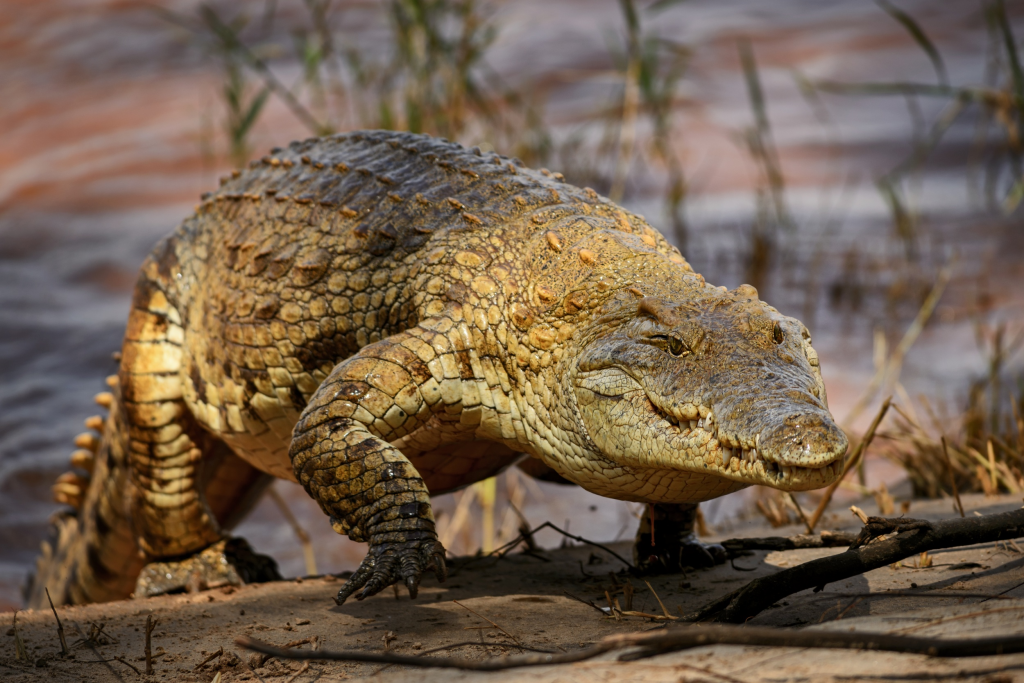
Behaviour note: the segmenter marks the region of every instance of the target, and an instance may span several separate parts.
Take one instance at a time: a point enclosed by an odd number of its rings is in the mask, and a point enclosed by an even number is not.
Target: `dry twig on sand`
[[[634,660],[680,650],[716,644],[868,650],[914,653],[938,657],[988,656],[1024,652],[1024,636],[956,640],[848,632],[810,631],[723,625],[671,628],[653,632],[631,633],[608,636],[589,648],[569,653],[533,654],[478,660],[426,657],[362,651],[322,651],[314,653],[299,653],[274,647],[260,641],[245,637],[237,638],[236,645],[278,658],[344,661],[391,664],[430,668],[449,668],[480,671],[497,671],[529,666],[563,664],[584,661],[612,651],[633,650],[620,656],[619,661]]]
[[[1024,508],[1004,513],[969,518],[927,522],[916,520],[894,520],[872,517],[848,551],[808,562],[756,580],[686,616],[688,621],[715,621],[729,623],[743,623],[778,601],[794,593],[811,588],[819,589],[825,585],[885,566],[925,551],[1024,537]],[[867,544],[880,535],[894,532],[895,537]]]
[[[144,651],[147,675],[154,675],[152,651],[151,645],[152,637],[152,633],[159,621],[150,614],[147,617],[145,628],[145,642]]]

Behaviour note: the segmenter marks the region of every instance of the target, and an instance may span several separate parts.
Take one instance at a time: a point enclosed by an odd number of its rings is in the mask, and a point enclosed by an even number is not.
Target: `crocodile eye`
[[[681,340],[675,337],[669,337],[668,343],[669,351],[673,356],[680,356],[685,355],[688,351],[687,347]]]
[[[776,344],[781,344],[784,339],[784,333],[782,328],[780,324],[776,322],[773,329],[773,339]]]

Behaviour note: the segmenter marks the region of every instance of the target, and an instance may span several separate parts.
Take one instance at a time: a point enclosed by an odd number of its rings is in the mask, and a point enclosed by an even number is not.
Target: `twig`
[[[218,37],[226,49],[235,51],[261,76],[267,87],[280,97],[284,103],[301,122],[316,136],[330,133],[329,127],[319,122],[298,100],[289,89],[280,82],[266,64],[254,54],[246,44],[242,42],[234,30],[223,21],[212,8],[203,5],[200,10],[203,19],[207,25]]]
[[[799,503],[796,498],[793,492],[787,492],[788,497],[794,506],[801,520],[805,525],[808,535],[813,534],[813,528]]]
[[[211,654],[205,658],[202,662],[195,666],[193,670],[197,671],[214,659],[219,657],[223,655],[224,653],[223,647],[220,647],[217,651]]]
[[[720,542],[729,553],[737,555],[743,551],[758,550],[787,550],[811,548],[840,547],[852,545],[858,534],[850,532],[837,532],[823,531],[818,535],[800,535],[792,537],[775,537],[730,539]]]
[[[297,671],[284,682],[287,683],[292,683],[302,674],[309,670],[310,665],[309,661],[305,661],[300,669]]]
[[[914,320],[908,328],[886,363],[880,365],[863,396],[859,399],[842,424],[851,424],[864,408],[887,378],[891,381],[897,380],[905,357],[932,315],[952,274],[953,258],[940,271],[934,284]]]
[[[905,529],[892,538],[857,547],[851,547],[848,551],[804,563],[769,576],[759,578],[687,616],[688,621],[711,620],[730,623],[742,623],[789,595],[810,588],[816,588],[882,567],[925,551],[986,543],[1024,536],[1024,508],[1004,513],[926,523],[915,520],[886,520],[871,518],[858,540],[863,541],[872,538],[888,524],[888,529],[898,529],[901,523]]]
[[[522,645],[518,638],[517,638],[502,627],[490,619],[482,615],[456,600],[451,601],[456,604],[489,623],[495,628],[496,628],[513,640],[518,645]]]
[[[13,616],[13,623],[12,625],[14,632],[16,656],[16,660],[21,661],[29,661],[26,647],[22,636],[17,624],[17,619],[18,611],[16,610]]]
[[[993,613],[1010,612],[1020,612],[1023,608],[1018,605],[1013,607],[1003,607],[973,612],[965,614],[943,617],[921,624],[919,624],[899,630],[900,633],[907,633],[957,620],[969,619]]]
[[[528,521],[524,515],[513,502],[509,501],[509,505],[513,512],[519,519],[520,523],[518,529],[523,542],[527,545],[527,549],[532,552],[539,550],[530,530]]]
[[[261,683],[266,683],[264,680],[244,658],[240,657],[239,659],[249,672]],[[268,645],[267,647],[276,651],[288,653],[288,656],[282,658],[293,659],[301,658],[299,657],[290,656],[295,654],[293,651],[281,648],[277,648]],[[267,652],[262,650],[256,650],[266,657],[282,657],[279,654]],[[238,638],[235,643],[240,645],[240,641],[245,638]]]
[[[541,653],[550,653],[554,652],[553,650],[533,647],[507,642],[494,642],[496,643],[473,641],[466,641],[442,646],[421,652],[418,656],[422,657],[426,655],[441,651],[464,647],[474,646],[479,647],[495,647],[493,646],[515,648],[522,650]]]
[[[524,540],[525,536],[531,536],[540,530],[546,528],[550,528],[566,537],[602,550],[610,554],[626,566],[631,572],[635,572],[636,568],[629,562],[617,553],[605,546],[582,537],[570,533],[560,528],[548,521],[546,521],[533,529],[527,534],[523,534],[494,550],[489,556],[503,557],[503,551],[514,547]]]
[[[808,524],[809,530],[813,531],[829,503],[836,489],[848,473],[858,462],[874,437],[877,428],[884,417],[890,405],[892,396],[885,399],[867,432],[858,445],[853,455],[848,458],[841,475],[827,488]]]
[[[951,487],[958,510],[961,518],[965,517],[964,509],[960,498],[951,460],[949,456],[947,442],[945,436],[941,436],[941,441],[943,452],[945,457],[948,470]]]
[[[248,637],[240,637],[235,641],[238,646],[284,659],[301,659],[398,664],[416,667],[447,668],[481,671],[497,671],[530,666],[562,664],[584,661],[608,652],[639,647],[640,651],[628,653],[631,660],[697,647],[717,644],[784,647],[871,650],[922,654],[935,657],[989,656],[1024,652],[1024,635],[975,639],[943,639],[850,632],[810,631],[727,625],[707,625],[699,628],[691,627],[674,628],[650,632],[619,634],[606,637],[593,646],[576,652],[537,654],[479,660],[447,658],[433,658],[365,651],[324,651],[304,653],[281,649]]]
[[[121,656],[114,656],[113,659],[123,664],[131,669],[138,675],[143,675],[141,671],[136,667]]]
[[[309,637],[289,642],[282,646],[281,647],[288,649],[294,648],[306,644],[311,644],[316,648],[318,636],[309,636]],[[264,666],[271,657],[263,655],[257,658],[256,665],[260,667]],[[388,633],[392,633],[389,630]]]
[[[49,593],[48,588],[44,588],[52,611],[56,619],[58,635],[61,648],[61,656],[66,656],[69,652],[67,645],[63,626],[55,608]]]
[[[314,576],[318,574],[314,550],[310,537],[294,516],[286,502],[276,488],[272,486],[267,490],[271,499],[277,506],[299,540],[303,550],[306,572],[308,576]]]
[[[592,601],[588,601],[581,598],[567,591],[563,591],[563,593],[570,598],[577,601],[581,603],[589,606],[600,612],[603,616],[607,616],[606,612]]]
[[[151,645],[151,635],[159,620],[153,618],[152,614],[148,614],[145,628],[145,645],[144,649],[147,675],[153,675],[154,672]]]
[[[814,600],[832,599],[837,597],[844,598],[854,598],[869,599],[899,597],[908,598],[962,599],[971,598],[983,598],[982,602],[992,599],[1003,600],[1014,599],[1002,595],[976,592],[954,592],[942,590],[941,592],[925,592],[910,590],[912,591],[887,591],[875,593],[823,593],[817,596],[807,596]]]
[[[932,523],[926,520],[908,519],[904,518],[890,519],[872,516],[863,518],[864,525],[857,537],[851,545],[850,550],[864,546],[880,536],[892,533],[899,533],[916,530],[923,530],[928,531],[932,530]]]
[[[645,583],[659,604],[666,619],[673,620],[679,619],[671,615],[670,615],[664,604],[658,595],[649,582],[650,581],[644,580]]]

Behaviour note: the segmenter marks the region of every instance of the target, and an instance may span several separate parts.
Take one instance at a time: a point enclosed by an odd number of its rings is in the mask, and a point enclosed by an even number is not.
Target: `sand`
[[[580,600],[606,607],[605,593],[628,581],[634,587],[633,610],[661,614],[661,608],[643,580],[621,572],[623,565],[602,549],[576,545],[529,554],[455,559],[447,583],[427,577],[417,599],[411,601],[404,589],[336,606],[332,599],[344,580],[328,576],[212,590],[199,593],[58,609],[71,653],[61,657],[54,615],[49,611],[19,611],[17,623],[31,662],[16,661],[12,612],[2,614],[5,636],[0,639],[0,679],[14,683],[24,681],[211,681],[220,673],[220,681],[336,681],[371,677],[379,681],[539,680],[664,681],[695,680],[748,681],[882,680],[950,677],[967,680],[1006,681],[1024,675],[1024,655],[946,660],[922,656],[781,648],[713,646],[632,662],[618,662],[612,654],[590,662],[486,674],[362,664],[264,660],[234,644],[244,634],[278,646],[309,638],[320,649],[350,649],[418,654],[440,647],[469,642],[444,654],[478,658],[517,653],[516,643],[535,648],[574,651],[610,634],[648,630],[660,624],[645,618],[614,619]],[[828,587],[820,593],[798,593],[751,620],[751,624],[894,632],[912,628],[914,635],[972,637],[1024,632],[1024,554],[1013,544],[989,544],[932,553],[929,567],[917,557]],[[756,553],[710,569],[647,579],[672,616],[691,610],[755,578],[841,549]],[[988,498],[967,497],[968,514],[1001,512],[1021,505],[1015,497]],[[914,504],[912,516],[934,519],[950,517],[949,500]],[[774,530],[752,521],[730,536],[790,535],[800,532],[795,526]],[[146,619],[151,616],[157,621],[152,636],[154,675],[143,675]],[[844,512],[825,517],[828,527],[853,529],[859,524]],[[613,551],[628,557],[629,543],[610,545]]]

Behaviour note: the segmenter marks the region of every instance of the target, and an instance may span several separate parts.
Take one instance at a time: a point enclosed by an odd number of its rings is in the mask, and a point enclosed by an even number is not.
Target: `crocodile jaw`
[[[695,502],[720,495],[721,486],[707,480],[725,479],[736,483],[729,490],[757,484],[790,491],[810,490],[827,486],[841,475],[847,445],[845,435],[830,421],[822,423],[820,434],[828,438],[817,439],[813,430],[802,430],[801,435],[808,445],[821,444],[820,448],[806,450],[810,458],[802,463],[780,456],[782,450],[771,445],[768,433],[742,437],[728,430],[728,419],[724,423],[715,416],[713,407],[692,403],[678,404],[669,408],[659,407],[637,381],[618,368],[606,368],[578,374],[576,382],[577,407],[584,425],[604,425],[588,429],[589,436],[598,450],[616,464],[635,471],[661,470],[665,479],[679,479],[671,473],[689,473],[680,483],[666,486],[662,491],[645,493],[646,498],[663,502]]]

